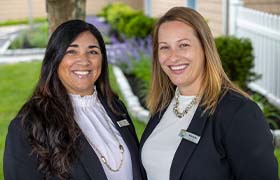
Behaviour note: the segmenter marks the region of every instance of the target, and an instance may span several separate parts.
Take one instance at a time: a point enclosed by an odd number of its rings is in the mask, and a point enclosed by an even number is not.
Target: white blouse
[[[178,118],[173,111],[173,108],[175,103],[175,99],[174,97],[170,104],[159,123],[145,142],[142,149],[141,154],[142,161],[146,171],[149,180],[169,180],[170,170],[172,161],[175,153],[180,143],[182,138],[178,135],[182,128],[183,129],[187,129],[190,123],[197,108],[197,104],[189,110],[189,111],[183,118]],[[179,95],[179,111],[182,112],[195,96],[185,96]]]
[[[75,119],[81,130],[87,139],[99,158],[104,170],[108,180],[114,180],[118,179],[127,180],[131,180],[133,179],[131,158],[129,150],[119,132],[116,128],[110,117],[107,114],[97,96],[97,92],[96,89],[92,95],[85,96],[81,97],[80,95],[69,94],[71,99],[74,107]],[[111,128],[121,144],[123,145],[124,150],[123,159],[123,163],[119,171],[115,172],[109,170],[107,166],[102,162],[100,158],[100,153],[96,152],[95,147],[97,148],[106,159],[108,164],[115,170],[119,165],[121,160],[121,154],[119,149],[119,145],[112,133],[106,121],[107,118]],[[95,146],[93,148],[92,144]]]

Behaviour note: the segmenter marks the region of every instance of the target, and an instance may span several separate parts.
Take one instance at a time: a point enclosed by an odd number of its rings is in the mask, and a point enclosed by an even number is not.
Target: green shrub
[[[151,31],[154,23],[154,19],[151,18],[143,15],[142,11],[138,11],[123,3],[115,3],[111,4],[108,4],[110,5],[104,7],[99,15],[100,16],[104,17],[107,22],[109,23],[113,30],[117,31],[118,35],[123,34],[128,38],[133,37],[139,37],[143,38],[147,36]]]
[[[125,12],[121,12],[119,16],[119,19],[114,23],[116,24],[112,24],[112,27],[119,32],[119,33],[127,35],[126,34],[126,29],[127,25],[131,22],[132,19],[138,16],[143,16],[141,12],[139,11],[130,11]],[[135,26],[134,29],[136,29]]]
[[[124,33],[128,38],[135,37],[145,38],[146,37],[150,34],[151,34],[155,21],[154,19],[146,16],[142,14],[138,14],[140,15],[135,16],[129,21],[125,27],[124,32]]]
[[[45,48],[47,44],[48,40],[48,24],[46,23],[44,23],[40,25],[35,27],[31,30],[29,29],[22,31],[18,37],[11,43],[9,48],[12,49],[31,48]]]
[[[21,33],[19,36],[12,41],[9,47],[9,49],[18,49],[22,47],[23,47],[23,46],[25,39],[25,35],[26,37],[25,33]]]
[[[112,9],[113,4],[111,3],[109,3],[109,4],[101,9],[100,13],[97,14],[97,16],[102,17],[107,21],[108,17],[108,11],[111,7]]]
[[[260,76],[253,72],[252,69],[254,65],[254,63],[253,48],[250,40],[246,38],[239,38],[231,36],[222,36],[215,39],[215,41],[222,63],[223,67],[226,73],[233,82],[234,82],[240,87],[244,89],[247,88],[247,84],[250,82],[255,80],[259,78]]]
[[[29,40],[31,47],[45,48],[47,46],[48,38],[48,24],[46,23],[42,24],[44,25],[37,27],[39,28],[34,29],[33,32],[30,32]]]
[[[142,55],[141,59],[137,61],[135,60],[131,61],[132,65],[129,74],[133,76],[137,79],[135,86],[136,86],[138,91],[137,95],[144,104],[146,96],[147,95],[150,84],[151,74],[151,61],[149,57]]]
[[[280,116],[280,109],[270,104],[268,100],[262,95],[258,93],[254,92],[253,92],[251,96],[254,101],[258,104],[261,109],[264,116],[270,126],[271,129],[279,129],[278,120],[279,122]]]
[[[115,3],[110,6],[110,7],[107,11],[106,21],[111,25],[113,29],[118,29],[116,28],[120,25],[117,24],[120,22],[120,19],[124,18],[126,19],[130,17],[135,13],[136,13],[134,9],[133,9],[129,6],[125,4],[121,3]]]

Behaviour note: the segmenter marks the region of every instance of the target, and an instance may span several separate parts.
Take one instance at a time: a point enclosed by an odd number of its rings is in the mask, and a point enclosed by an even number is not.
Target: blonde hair
[[[161,25],[166,22],[173,21],[179,21],[189,25],[193,28],[201,44],[204,51],[205,61],[204,73],[203,78],[203,83],[199,93],[200,98],[201,96],[200,106],[204,106],[205,110],[210,110],[210,113],[213,113],[218,102],[220,96],[222,96],[230,89],[239,93],[243,95],[248,96],[248,95],[233,84],[229,79],[223,69],[216,47],[213,36],[212,35],[210,29],[205,20],[198,12],[192,9],[185,7],[173,7],[162,16],[157,22],[154,28],[153,37],[153,49],[152,72],[151,86],[148,94],[147,101],[147,106],[151,113],[152,114],[161,111],[168,106],[172,99],[174,95],[175,90],[175,86],[170,80],[161,67],[158,60],[158,31]]]

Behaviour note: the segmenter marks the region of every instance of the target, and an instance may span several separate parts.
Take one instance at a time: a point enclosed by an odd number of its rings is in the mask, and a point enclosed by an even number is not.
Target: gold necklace
[[[198,97],[197,96],[193,98],[191,102],[186,106],[185,110],[182,111],[184,112],[179,112],[179,92],[178,88],[176,88],[175,95],[175,103],[173,109],[173,111],[178,118],[182,118],[185,114],[187,114],[192,107],[197,104],[198,100]]]
[[[117,141],[119,150],[121,155],[121,159],[119,165],[118,164],[117,168],[112,168],[108,163],[107,159],[105,157],[97,147],[85,136],[88,141],[90,144],[99,155],[101,160],[106,166],[108,169],[114,172],[115,172],[119,171],[123,163],[124,151],[123,145],[121,144],[119,140],[115,134],[108,121],[109,121],[108,118],[105,117],[105,121],[107,122],[107,126],[108,125],[110,130],[113,135],[114,139]],[[104,113],[105,113],[102,107],[100,107]]]

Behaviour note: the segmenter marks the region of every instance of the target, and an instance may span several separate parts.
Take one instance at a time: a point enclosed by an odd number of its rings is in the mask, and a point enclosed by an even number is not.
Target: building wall
[[[25,19],[29,17],[29,9],[28,0],[1,0],[0,3],[0,21],[12,20]],[[87,0],[86,5],[86,12],[88,15],[92,15],[96,14],[106,5],[110,2],[122,2],[127,4],[136,9],[138,9],[142,10],[143,8],[143,0]],[[32,3],[32,16],[35,17],[47,17],[46,10],[46,4],[45,0],[30,0]]]
[[[223,16],[222,12],[223,8],[222,0],[197,0],[197,9],[207,20],[211,30],[214,36],[217,36],[223,34],[223,26],[222,22]],[[186,6],[187,4],[187,0],[174,0],[170,1],[162,0],[150,0],[151,5],[150,6],[151,9],[150,14],[153,17],[158,17],[162,15],[169,9],[172,7],[177,6]]]
[[[197,5],[197,9],[207,21],[212,33],[214,37],[224,34],[223,25],[224,18],[223,11],[223,0],[199,0],[199,2]]]
[[[150,12],[152,17],[158,17],[162,15],[169,9],[172,7],[177,6],[186,6],[186,0],[174,0],[170,1],[166,0],[150,0],[150,6],[151,12]]]
[[[29,8],[28,1],[26,0],[1,0],[0,3],[0,21],[12,20],[17,19],[21,19],[28,18],[29,16]],[[32,16],[35,17],[46,17],[46,8],[45,0],[30,0],[32,3]]]
[[[244,6],[250,8],[255,9],[261,11],[268,12],[266,13],[276,14],[280,15],[280,0],[243,0],[244,4]]]

